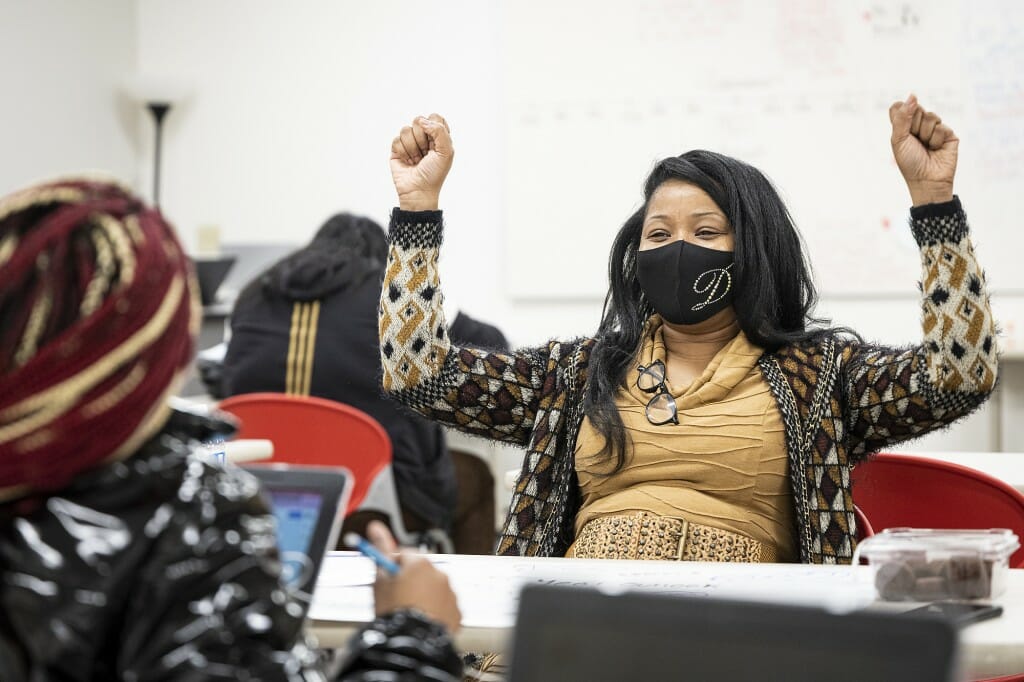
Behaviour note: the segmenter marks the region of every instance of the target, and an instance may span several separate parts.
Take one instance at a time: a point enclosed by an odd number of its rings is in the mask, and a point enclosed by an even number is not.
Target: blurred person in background
[[[276,392],[325,398],[357,408],[379,421],[392,442],[394,475],[405,528],[414,533],[425,534],[436,528],[451,537],[459,553],[490,553],[495,541],[494,481],[486,462],[463,452],[450,457],[443,429],[383,394],[380,383],[381,371],[377,316],[388,246],[383,228],[368,218],[341,212],[326,221],[307,245],[293,252],[256,277],[240,293],[231,316],[231,334],[223,364],[221,390],[224,396],[258,392]],[[499,330],[461,313],[455,316],[450,333],[461,340],[506,350],[506,340]],[[362,509],[346,518],[344,530],[362,533],[370,519],[388,520],[384,514]],[[298,352],[298,346],[312,349],[311,353]]]

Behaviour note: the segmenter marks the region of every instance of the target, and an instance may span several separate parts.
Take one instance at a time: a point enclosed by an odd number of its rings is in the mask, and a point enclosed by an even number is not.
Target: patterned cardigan
[[[998,367],[995,330],[983,273],[976,261],[959,199],[912,209],[911,228],[920,249],[923,267],[922,299],[923,343],[903,350],[871,345],[829,332],[809,341],[786,346],[761,356],[758,364],[783,416],[800,559],[804,563],[850,563],[855,545],[856,531],[850,473],[856,462],[881,449],[947,425],[980,406],[994,388]],[[437,263],[442,237],[441,212],[404,212],[396,209],[391,216],[390,249],[380,307],[380,334],[384,390],[421,413],[470,433],[525,447],[526,456],[497,549],[498,555],[563,556],[573,539],[573,525],[580,501],[574,463],[575,442],[583,417],[582,403],[593,339],[549,342],[546,346],[503,353],[452,346],[446,333]]]

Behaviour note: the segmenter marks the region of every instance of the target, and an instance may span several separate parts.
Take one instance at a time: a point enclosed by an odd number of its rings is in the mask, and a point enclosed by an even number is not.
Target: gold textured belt
[[[742,562],[769,562],[777,560],[775,550],[759,541],[737,533],[701,524],[693,523],[681,518],[662,516],[644,512],[633,515],[615,515],[600,517],[587,522],[577,536],[569,554],[577,558]]]

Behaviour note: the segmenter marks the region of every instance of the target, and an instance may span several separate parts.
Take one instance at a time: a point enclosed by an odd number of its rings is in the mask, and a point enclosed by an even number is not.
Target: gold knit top
[[[702,375],[686,387],[667,386],[677,402],[679,424],[651,425],[645,415],[645,406],[652,396],[636,387],[637,369],[631,368],[615,399],[631,442],[625,468],[608,476],[614,464],[596,456],[605,442],[587,418],[583,418],[574,459],[583,501],[575,522],[576,535],[589,520],[607,515],[629,514],[641,511],[672,516],[742,534],[775,549],[778,562],[797,562],[794,516],[782,417],[756,362],[764,351],[750,342],[741,331],[709,362]],[[646,366],[658,359],[665,361],[665,348],[660,320],[652,318],[636,363]]]

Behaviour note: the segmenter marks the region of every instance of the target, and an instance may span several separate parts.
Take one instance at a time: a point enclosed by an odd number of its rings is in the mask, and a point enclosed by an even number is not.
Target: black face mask
[[[731,305],[733,298],[732,268],[735,254],[730,251],[718,251],[679,240],[668,245],[653,249],[638,251],[637,258],[638,270],[637,275],[641,288],[657,313],[666,321],[675,324],[695,324],[706,320]]]

